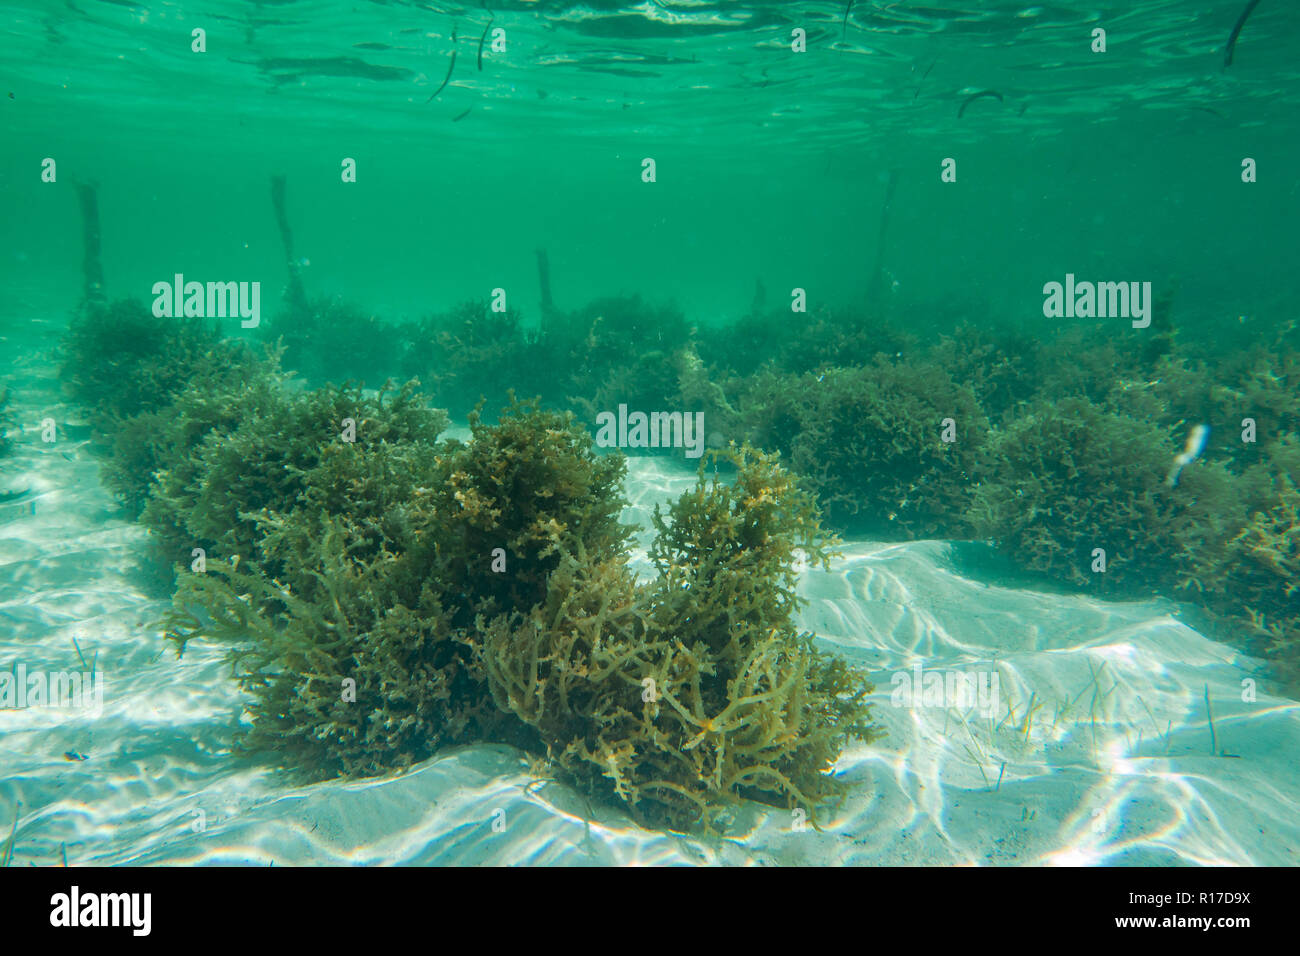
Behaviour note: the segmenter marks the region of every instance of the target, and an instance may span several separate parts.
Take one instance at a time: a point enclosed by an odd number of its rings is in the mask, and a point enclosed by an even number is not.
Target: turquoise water
[[[1300,9],[1263,0],[1243,23],[1228,66],[1224,50],[1244,2],[1020,3],[485,3],[7,2],[0,34],[0,383],[9,390],[0,505],[0,672],[82,670],[93,655],[109,683],[101,714],[0,706],[0,841],[16,864],[684,863],[1293,865],[1300,848],[1296,471],[1300,466],[1300,346],[1295,303]],[[849,791],[818,832],[792,823],[791,808],[746,798],[729,811],[720,837],[652,825],[504,738],[463,742],[379,774],[305,783],[232,749],[251,702],[220,647],[196,641],[178,660],[160,625],[173,590],[149,527],[106,475],[131,416],[109,417],[69,379],[68,324],[88,303],[79,186],[94,189],[105,294],[149,306],[171,278],[261,284],[260,328],[219,317],[220,335],[254,347],[286,335],[287,394],[341,379],[419,376],[458,437],[480,392],[493,412],[511,385],[568,411],[594,436],[596,413],[619,405],[704,414],[710,447],[751,440],[809,479],[843,552],[826,567],[798,568],[798,627],[870,676],[878,740],[846,742],[833,770]],[[623,518],[640,526],[627,562],[650,581],[651,512],[693,486],[696,461],[621,445],[630,456]],[[1149,283],[1150,318],[1046,316],[1044,285],[1079,281]],[[898,699],[914,668],[999,675],[1001,700],[991,713]],[[947,467],[935,435],[948,413],[976,457]],[[483,340],[438,319],[464,303]],[[288,251],[269,183],[284,176]],[[314,305],[300,314],[287,298],[295,275]],[[487,324],[501,295],[519,329]],[[181,416],[161,395],[153,430]],[[1093,545],[1113,562],[1098,573]]]
[[[1186,298],[1209,309],[1267,296],[1274,277],[1295,267],[1293,178],[1287,174],[1297,105],[1296,12],[1285,4],[1262,3],[1243,29],[1232,68],[1222,69],[1222,48],[1242,5],[1233,2],[1079,5],[855,3],[843,28],[844,4],[515,4],[492,7],[492,25],[506,30],[506,52],[476,56],[488,12],[474,5],[286,3],[8,5],[4,36],[3,274],[75,286],[76,258],[65,253],[76,210],[68,189],[40,183],[40,160],[55,157],[63,185],[80,178],[100,182],[107,275],[121,294],[179,270],[284,281],[265,182],[276,171],[289,176],[295,230],[315,288],[347,293],[390,316],[500,286],[523,286],[522,306],[535,312],[534,247],[550,249],[558,304],[630,290],[681,299],[699,322],[740,314],[758,277],[771,289],[804,285],[837,302],[859,292],[874,257],[880,208],[890,169],[901,171],[890,223],[888,266],[909,303],[947,296],[1000,310],[1029,309],[1047,272],[1134,272],[1182,279]],[[1261,161],[1259,182],[1243,190],[1236,169],[1251,154]],[[939,182],[939,161],[958,158],[959,189]],[[977,102],[958,120],[962,99],[987,88],[1005,96]],[[640,161],[656,158],[659,182],[643,189]],[[207,29],[207,54],[190,53],[190,30]],[[808,53],[790,53],[792,28],[807,29]],[[1089,51],[1091,29],[1108,29],[1107,53]],[[357,183],[340,183],[342,158],[358,160]],[[458,57],[447,87],[429,103],[454,50]]]

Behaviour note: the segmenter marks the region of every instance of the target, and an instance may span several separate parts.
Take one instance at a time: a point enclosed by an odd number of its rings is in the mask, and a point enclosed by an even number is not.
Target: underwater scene
[[[0,867],[417,865],[1292,866],[1300,862],[1300,254],[1300,6],[1278,0],[730,2],[726,0],[11,0],[0,29]]]

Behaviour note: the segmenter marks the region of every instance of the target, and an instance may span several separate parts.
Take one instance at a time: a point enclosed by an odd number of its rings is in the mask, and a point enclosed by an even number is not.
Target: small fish
[[[477,67],[478,71],[482,72],[482,63],[485,40],[492,25],[494,17],[490,17],[488,23],[485,27],[479,41],[477,53]]]
[[[1225,49],[1224,69],[1232,64],[1236,42],[1245,23],[1259,2],[1259,0],[1250,0],[1239,17],[1228,39]]]
[[[472,107],[465,110],[461,113],[452,119],[452,122],[458,122],[468,116],[472,110]]]
[[[915,101],[919,95],[924,82],[937,63],[937,57],[930,65],[922,76],[917,88],[914,94],[913,101]]]
[[[426,103],[430,102],[439,95],[447,85],[453,72],[456,58],[456,51],[453,51],[451,57],[447,71],[443,81],[440,85],[428,99]]]
[[[1181,470],[1201,456],[1207,444],[1210,430],[1207,425],[1199,424],[1192,429],[1187,439],[1184,451],[1176,457],[1166,479],[1166,485],[1170,487],[1176,487]]]
[[[1004,102],[1003,95],[999,92],[991,90],[984,90],[971,95],[964,100],[959,109],[957,116],[961,118],[969,105],[973,102],[982,98],[996,98],[1000,103]]]
[[[447,72],[444,79],[440,85],[429,98],[426,103],[430,102],[439,95],[447,85],[453,72],[456,59],[457,52],[454,47],[457,40],[457,25],[454,21],[451,37],[451,41],[453,48]]]

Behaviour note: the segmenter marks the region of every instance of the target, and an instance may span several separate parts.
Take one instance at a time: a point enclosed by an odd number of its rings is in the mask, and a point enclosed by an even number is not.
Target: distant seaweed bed
[[[708,829],[739,798],[816,811],[842,791],[829,769],[848,741],[874,739],[865,677],[797,631],[796,566],[830,560],[836,531],[887,539],[989,540],[1012,566],[1050,585],[1119,598],[1165,595],[1198,607],[1228,641],[1267,661],[1279,683],[1300,685],[1300,490],[1300,359],[1293,325],[1267,341],[1183,342],[1166,300],[1144,331],[1078,321],[1045,337],[979,324],[888,320],[859,308],[797,316],[758,307],[732,326],[691,326],[679,309],[624,296],[568,312],[548,308],[538,329],[476,301],[393,328],[342,301],[296,298],[252,339],[226,339],[205,320],[156,318],[145,303],[92,301],[75,316],[63,346],[63,380],[95,425],[107,484],[146,526],[176,594],[165,632],[180,648],[196,637],[226,642],[237,674],[256,701],[242,747],[310,778],[375,774],[408,766],[451,744],[493,739],[525,748],[552,772],[658,826]],[[619,525],[623,456],[597,453],[591,438],[596,412],[618,407],[704,413],[715,466],[655,520],[655,582],[638,582],[627,566],[628,529]],[[1210,445],[1172,481],[1170,468],[1195,424],[1210,425]],[[416,377],[440,406],[471,417],[472,442],[439,439],[450,418],[428,406]],[[483,402],[506,409],[494,424],[475,411]]]

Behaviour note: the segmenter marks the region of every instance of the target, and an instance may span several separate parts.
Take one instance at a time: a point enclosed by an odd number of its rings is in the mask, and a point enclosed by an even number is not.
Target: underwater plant
[[[1206,609],[1225,626],[1229,640],[1268,662],[1275,677],[1292,690],[1300,687],[1300,491],[1295,476],[1300,474],[1300,436],[1287,434],[1269,445],[1264,461],[1247,469],[1239,481],[1250,514],[1238,531],[1217,550],[1204,552],[1181,586],[1188,596]]]
[[[1091,355],[1069,364],[1072,371],[1068,376],[1058,369],[1041,392],[1043,396],[1087,395],[1096,403],[1128,417],[1186,431],[1199,424],[1209,428],[1204,455],[1225,463],[1235,474],[1266,459],[1271,441],[1300,429],[1300,404],[1294,399],[1300,386],[1300,353],[1285,345],[1273,350],[1254,342],[1235,350],[1204,357],[1180,346],[1161,353],[1151,363],[1135,363],[1119,355],[1112,344],[1101,348],[1102,356]],[[1079,352],[1090,352],[1082,344]]]
[[[214,529],[234,509],[255,560],[214,560],[203,574],[182,574],[167,632],[180,647],[197,636],[227,643],[241,681],[254,697],[252,726],[242,743],[312,777],[379,773],[418,762],[445,744],[491,739],[519,742],[526,728],[494,707],[478,666],[473,664],[468,631],[480,616],[528,609],[546,595],[547,577],[559,561],[558,546],[595,555],[621,553],[626,531],[618,523],[622,459],[594,455],[592,438],[567,416],[540,410],[535,403],[514,403],[493,427],[473,416],[474,442],[430,444],[445,420],[440,413],[418,416],[410,388],[368,407],[353,445],[327,440],[313,463],[305,452],[280,451],[295,462],[276,502],[253,512],[218,499],[212,511],[201,497],[193,503]],[[299,410],[305,424],[316,420],[323,430],[349,393],[325,388]],[[282,434],[292,420],[283,413],[236,445],[251,453],[259,435]],[[239,458],[223,453],[203,461],[218,473]],[[210,473],[199,484],[215,484]]]
[[[1173,313],[1173,291],[1154,296],[1151,305],[1150,326],[1142,329],[1126,329],[1117,334],[1107,319],[1076,319],[1042,342],[1039,348],[1040,385],[1036,395],[1046,401],[1070,397],[1083,397],[1095,403],[1102,403],[1113,394],[1157,377],[1153,370],[1178,353],[1178,332]]]
[[[194,470],[193,452],[210,432],[226,434],[243,420],[273,405],[284,387],[274,354],[257,357],[250,347],[222,342],[213,347],[212,360],[195,368],[186,386],[166,405],[103,424],[108,453],[101,466],[101,479],[118,497],[130,517],[139,518],[150,501],[152,486],[162,472],[185,472]]]
[[[690,762],[707,789],[705,804],[739,795],[790,807],[803,806],[813,815],[819,804],[843,792],[829,770],[849,740],[869,742],[879,736],[864,698],[873,690],[866,678],[839,658],[822,654],[813,644],[813,635],[799,632],[793,620],[803,601],[796,593],[800,564],[828,566],[833,538],[822,530],[815,500],[775,456],[735,447],[710,456],[730,462],[738,471],[731,485],[706,476],[702,461],[696,486],[673,502],[666,516],[655,509],[656,537],[649,554],[659,574],[651,586],[652,628],[677,648],[661,695],[677,719],[676,732],[690,737],[675,750],[693,752]],[[659,799],[674,815],[701,807],[698,788],[687,805],[672,788],[659,792]]]
[[[450,440],[440,446],[435,479],[429,492],[431,524],[423,529],[425,562],[463,606],[462,623],[471,623],[474,616],[528,610],[545,598],[549,574],[558,566],[561,552],[581,552],[593,562],[624,553],[631,529],[619,522],[626,465],[621,455],[598,455],[592,435],[571,414],[544,410],[537,400],[519,401],[511,397],[512,404],[502,411],[496,424],[485,424],[478,409],[470,415],[471,442]]]
[[[839,658],[823,656],[792,622],[798,606],[796,560],[826,562],[830,541],[820,530],[812,497],[770,455],[734,448],[720,455],[739,469],[734,484],[706,477],[702,466],[696,487],[655,517],[656,538],[650,553],[659,574],[655,581],[639,586],[618,557],[592,562],[568,552],[552,577],[545,602],[526,614],[503,615],[478,627],[474,643],[495,702],[535,729],[551,761],[570,779],[592,792],[619,799],[641,821],[680,829],[713,828],[720,813],[744,798],[815,813],[844,790],[830,769],[848,741],[876,738],[865,699],[872,685]]]
[[[367,561],[350,554],[350,531],[337,516],[318,516],[309,563],[294,571],[303,591],[262,571],[223,561],[211,562],[205,574],[181,574],[166,634],[182,651],[188,641],[199,637],[227,645],[236,676],[251,695],[251,724],[238,740],[239,747],[308,780],[340,776],[367,776],[404,768],[433,754],[441,746],[484,739],[484,727],[496,716],[479,682],[471,673],[435,581],[428,584],[412,601],[397,592],[393,578],[401,558],[385,549]],[[285,518],[267,525],[273,534],[284,526]],[[300,545],[302,534],[289,534]]]
[[[416,374],[430,383],[439,401],[457,414],[476,408],[481,400],[494,408],[512,392],[537,396],[545,407],[583,408],[590,414],[610,403],[644,401],[659,406],[673,394],[672,350],[687,342],[685,321],[679,310],[669,306],[650,306],[634,295],[599,299],[572,313],[549,309],[539,329],[525,329],[517,310],[494,311],[483,301],[468,301],[447,312],[401,326],[402,369],[408,374]]]
[[[671,304],[651,304],[634,295],[600,298],[573,312],[551,312],[528,353],[538,366],[550,370],[551,377],[537,390],[545,403],[558,407],[582,408],[589,416],[618,407],[621,403],[648,408],[673,407],[676,392],[673,355],[688,342],[689,330],[681,310]]]
[[[102,467],[103,480],[122,502],[129,516],[137,518],[145,507],[156,471],[171,465],[183,465],[195,444],[210,429],[237,421],[249,410],[232,397],[247,390],[271,388],[278,360],[275,352],[260,354],[246,343],[222,338],[213,324],[197,319],[155,318],[146,304],[123,299],[113,305],[91,304],[74,316],[62,344],[62,378],[75,398],[86,407],[102,447],[108,452]]]
[[[870,366],[830,369],[819,375],[793,376],[769,372],[754,377],[736,401],[755,444],[784,453],[792,469],[807,480],[833,525],[889,538],[938,536],[962,537],[980,450],[988,430],[987,420],[969,386],[956,384],[944,368],[928,362],[891,361],[881,356]]]
[[[1170,467],[1179,449],[1166,428],[1110,411],[1080,396],[1049,403],[1042,401],[990,436],[970,518],[978,534],[994,541],[1016,565],[1061,583],[1106,594],[1148,594],[1176,585],[1208,555],[1215,552],[1239,530],[1247,514],[1237,481],[1221,464],[1202,461],[1182,472],[1176,484],[1170,485]]]
[[[222,340],[214,324],[198,318],[156,318],[146,303],[125,298],[110,305],[92,305],[75,313],[62,343],[63,360],[60,374],[76,400],[91,411],[93,423],[105,430],[111,430],[114,422],[166,406],[198,373],[228,363],[230,356],[222,353]]]
[[[421,579],[426,568],[412,568],[437,471],[434,441],[447,422],[444,412],[426,408],[412,382],[394,393],[387,388],[371,399],[350,386],[328,386],[301,397],[285,397],[271,414],[247,421],[227,437],[209,436],[200,453],[196,478],[168,506],[186,532],[211,534],[223,545],[201,573],[181,572],[166,633],[181,649],[196,636],[227,644],[238,677],[253,696],[252,723],[240,745],[309,778],[380,773],[419,761],[444,744],[471,741],[477,712],[495,718],[480,685],[469,674],[436,578]],[[242,469],[232,448],[254,455],[251,474]],[[357,429],[349,442],[340,429],[342,417],[351,417]]]
[[[785,372],[798,373],[869,364],[878,354],[915,356],[920,346],[914,330],[901,328],[881,316],[864,314],[860,309],[820,307],[805,314],[791,313],[788,309],[753,308],[734,323],[701,327],[697,331],[700,353],[714,366],[718,379],[750,376],[765,367]]]
[[[546,383],[546,373],[529,354],[530,347],[522,326],[520,313],[514,307],[502,312],[493,311],[485,300],[470,300],[457,305],[445,313],[432,314],[416,322],[405,323],[399,328],[402,374],[420,377],[449,411],[459,418],[475,408],[483,399],[497,408],[504,403],[511,387],[524,394],[532,394]]]
[[[299,373],[312,384],[360,381],[376,385],[400,373],[401,357],[396,330],[374,315],[338,297],[305,297],[296,302],[291,296],[281,311],[262,324],[262,333],[268,342],[279,342],[283,348],[283,367]]]
[[[396,389],[390,382],[372,396],[353,384],[329,385],[297,395],[257,383],[221,396],[192,395],[174,410],[178,418],[172,428],[184,435],[204,434],[192,451],[160,471],[142,516],[167,563],[189,562],[192,548],[202,548],[211,555],[261,564],[271,557],[259,547],[264,534],[259,525],[264,515],[285,515],[301,508],[335,515],[347,510],[357,520],[385,507],[383,480],[366,485],[356,475],[336,473],[335,464],[350,453],[366,461],[364,449],[386,450],[387,445],[414,445],[416,453],[431,459],[436,438],[449,424],[445,412],[427,407],[414,380]],[[211,423],[215,414],[232,427],[228,431]],[[273,575],[285,566],[282,559],[267,569]]]
[[[1249,637],[1248,649],[1273,663],[1280,679],[1293,688],[1300,687],[1300,491],[1294,481],[1288,478],[1276,504],[1253,515],[1250,521],[1231,542],[1228,549],[1228,571],[1211,604],[1246,626]]]
[[[472,442],[445,441],[429,454],[430,431],[389,425],[348,446],[326,439],[317,457],[278,447],[274,460],[293,462],[286,476],[270,476],[256,450],[273,435],[314,434],[356,395],[326,388],[296,400],[259,423],[256,431],[203,441],[196,495],[182,509],[188,527],[214,532],[227,521],[244,537],[220,536],[220,555],[201,573],[182,573],[166,633],[181,649],[195,637],[224,642],[242,685],[252,694],[251,723],[240,744],[311,778],[376,774],[409,766],[449,744],[493,739],[545,754],[563,776],[597,794],[622,802],[643,821],[684,828],[714,824],[717,812],[746,797],[810,812],[843,791],[830,767],[849,739],[872,740],[865,679],[838,658],[823,656],[794,625],[798,552],[825,563],[831,542],[820,529],[813,500],[773,458],[745,450],[727,453],[739,472],[733,484],[705,479],[655,519],[657,581],[639,584],[627,565],[628,527],[619,523],[623,457],[595,454],[593,438],[568,415],[516,400],[492,426],[471,415]],[[237,459],[274,492],[251,500],[229,466]],[[233,489],[238,504],[202,493],[209,486]],[[379,419],[385,406],[377,399],[366,418]],[[408,391],[387,403],[405,409]]]
[[[943,368],[954,381],[970,387],[982,409],[991,422],[1003,422],[1029,401],[1040,387],[1043,371],[1042,351],[1038,338],[1032,335],[963,322],[950,332],[942,335],[926,353],[925,360]]]

